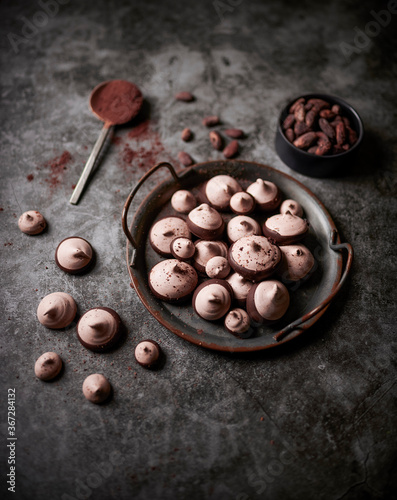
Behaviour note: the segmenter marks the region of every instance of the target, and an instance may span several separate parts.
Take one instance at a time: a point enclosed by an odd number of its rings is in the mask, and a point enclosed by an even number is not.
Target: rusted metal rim
[[[210,349],[228,352],[248,352],[259,351],[284,344],[300,335],[309,328],[324,314],[330,303],[338,292],[350,271],[353,255],[352,247],[348,244],[341,244],[339,236],[332,218],[321,201],[305,186],[291,176],[265,165],[254,162],[235,160],[215,161],[201,163],[177,172],[167,163],[163,163],[156,165],[139,181],[130,194],[124,207],[122,218],[123,228],[126,235],[132,236],[132,230],[136,219],[142,216],[145,209],[159,194],[166,184],[170,184],[170,179],[164,181],[148,194],[137,209],[133,222],[129,226],[127,222],[128,212],[133,197],[147,178],[155,171],[163,166],[169,169],[174,179],[175,190],[181,188],[188,173],[192,171],[204,180],[205,175],[208,175],[216,169],[225,170],[232,174],[239,171],[239,167],[247,168],[264,169],[268,173],[283,177],[287,181],[302,190],[318,207],[322,216],[326,218],[332,240],[330,247],[334,250],[333,256],[336,266],[335,277],[326,299],[322,301],[308,313],[301,317],[304,323],[297,325],[298,320],[291,323],[273,335],[273,341],[258,345],[244,345],[242,341],[232,338],[229,345],[218,344],[217,342],[208,341],[204,338],[198,338],[183,331],[176,320],[171,321],[162,311],[162,302],[158,301],[156,307],[149,303],[147,292],[147,286],[133,267],[138,253],[141,258],[141,253],[145,251],[142,244],[137,247],[134,238],[127,237],[126,260],[131,282],[138,296],[149,312],[164,326],[173,333],[185,339],[194,344]],[[343,259],[340,251],[344,248],[349,251],[349,258],[342,278]],[[135,249],[131,243],[135,243]]]

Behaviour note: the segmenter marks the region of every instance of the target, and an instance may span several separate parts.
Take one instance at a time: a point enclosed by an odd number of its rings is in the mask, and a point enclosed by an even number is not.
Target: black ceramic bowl
[[[299,98],[297,97],[289,102],[282,111],[278,121],[275,142],[276,151],[282,161],[292,169],[310,177],[328,177],[338,175],[345,171],[354,161],[357,152],[362,142],[364,131],[362,121],[355,109],[342,99],[338,97],[326,94],[315,93],[298,96],[306,99],[315,98],[323,99],[331,104],[339,104],[341,108],[341,115],[350,119],[351,127],[357,132],[357,142],[348,150],[342,153],[331,155],[318,156],[297,148],[287,139],[282,128],[282,124],[289,113],[289,107]]]

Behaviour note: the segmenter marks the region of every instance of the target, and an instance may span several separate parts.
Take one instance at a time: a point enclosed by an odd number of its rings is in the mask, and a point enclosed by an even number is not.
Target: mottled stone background
[[[262,2],[250,0],[80,2],[76,1],[8,1],[1,2],[1,229],[2,309],[0,421],[1,439],[1,486],[8,498],[27,499],[291,499],[386,499],[396,495],[396,184],[396,14],[383,15],[385,27],[373,24],[372,10],[397,9],[392,2]],[[306,334],[283,348],[253,356],[216,354],[191,345],[164,329],[151,317],[130,288],[124,257],[125,240],[120,221],[122,206],[131,187],[154,163],[163,159],[174,161],[181,147],[180,130],[190,125],[197,135],[185,148],[197,162],[221,157],[209,144],[200,119],[208,113],[219,113],[225,124],[243,128],[249,136],[242,144],[241,159],[260,161],[291,174],[274,152],[274,135],[279,110],[288,99],[311,90],[338,94],[357,108],[365,124],[366,136],[358,161],[344,177],[320,180],[293,174],[321,199],[330,212],[344,240],[355,246],[355,263],[346,287],[317,324]],[[121,127],[78,207],[67,202],[101,126],[88,107],[89,92],[98,82],[121,77],[138,83],[146,97],[144,120],[140,125],[140,135],[131,138],[132,126]],[[101,304],[117,309],[128,329],[126,342],[111,354],[94,355],[77,343],[74,324],[65,331],[48,331],[38,323],[34,313],[43,295],[59,290],[71,293],[82,311]],[[94,271],[82,277],[67,276],[54,265],[54,249],[61,239],[76,233],[91,241],[99,257]],[[17,413],[17,493],[6,492],[7,390],[16,387]],[[111,403],[98,408],[84,399],[80,388],[86,375],[98,371],[107,375],[115,389]],[[146,336],[160,341],[167,358],[162,371],[146,371],[134,363],[133,347]],[[33,368],[36,358],[48,349],[60,352],[66,367],[62,378],[46,385],[35,378]],[[27,237],[17,230],[18,215],[31,208],[38,209],[48,218],[49,230],[40,237]],[[188,106],[174,101],[175,91],[191,90],[198,99]],[[66,151],[72,156],[64,166],[54,161]]]

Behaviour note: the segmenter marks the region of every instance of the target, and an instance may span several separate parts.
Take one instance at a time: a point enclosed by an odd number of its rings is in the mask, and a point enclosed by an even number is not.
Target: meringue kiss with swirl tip
[[[282,202],[282,203],[280,207],[280,213],[283,214],[289,211],[290,213],[299,217],[303,217],[303,211],[302,206],[296,201],[291,199],[287,199]]]
[[[42,214],[37,211],[32,210],[23,213],[20,217],[18,221],[18,226],[21,231],[26,234],[31,235],[35,235],[39,234],[43,232],[47,225],[45,220]]]
[[[214,208],[220,210],[227,210],[230,206],[230,200],[233,195],[238,192],[243,191],[237,180],[228,175],[217,175],[206,182],[203,187],[205,201],[209,203]]]
[[[227,277],[226,281],[229,283],[233,290],[234,298],[235,302],[242,307],[246,307],[246,300],[249,290],[253,287],[253,282],[244,278],[239,273],[235,272]]]
[[[37,310],[37,315],[39,322],[47,328],[56,329],[64,328],[71,324],[75,317],[76,316],[77,308],[75,301],[69,294],[62,292],[55,292],[44,297],[40,303]]]
[[[187,225],[192,233],[199,238],[207,240],[216,240],[220,238],[224,232],[225,224],[223,219],[219,212],[205,203],[203,203],[189,213],[187,221]]]
[[[119,315],[112,309],[105,307],[99,307],[88,310],[80,319],[77,324],[77,335],[80,342],[83,346],[92,351],[101,352],[113,348],[120,338],[121,332],[121,321]]]
[[[95,260],[95,256],[94,251],[90,243],[86,240],[80,237],[68,237],[62,241],[58,246],[55,253],[55,261],[59,268],[65,272],[71,274],[82,274],[90,270]]]
[[[309,225],[306,220],[294,215],[288,211],[283,214],[274,215],[266,220],[263,225],[263,233],[266,237],[270,238],[280,245],[289,245],[299,241],[308,233]]]
[[[237,308],[230,311],[225,318],[224,323],[226,329],[235,336],[242,339],[249,338],[252,334],[252,329],[250,326],[250,319],[248,314],[245,310],[240,308]]]
[[[160,219],[150,228],[149,241],[153,249],[160,255],[164,257],[168,257],[171,256],[171,251],[170,247],[171,243],[175,238],[180,237],[190,238],[191,236],[188,226],[182,217],[176,216],[172,216],[166,217]]]
[[[214,257],[219,256],[226,258],[228,253],[228,248],[226,243],[222,241],[215,241],[199,240],[194,243],[195,247],[195,253],[193,257],[193,265],[200,274],[205,275],[206,273],[206,266],[209,260]]]
[[[174,259],[168,259],[160,262],[153,267],[149,274],[149,287],[154,296],[162,300],[169,302],[182,302],[190,298],[198,282],[198,278],[196,270],[188,263]]]
[[[245,190],[254,197],[258,208],[263,211],[271,211],[278,207],[281,201],[281,194],[278,188],[274,183],[259,178]]]
[[[215,256],[210,259],[207,263],[205,269],[206,273],[209,278],[216,278],[223,279],[227,277],[230,272],[230,265],[226,257],[219,256]]]
[[[189,238],[183,237],[178,237],[171,241],[170,249],[172,256],[177,259],[182,261],[186,261],[190,260],[193,256],[195,252],[195,247],[193,243]]]
[[[36,362],[34,370],[37,378],[44,381],[48,381],[54,379],[60,372],[62,368],[62,360],[58,354],[54,352],[46,352],[39,357]]]
[[[278,273],[283,283],[294,283],[298,281],[305,280],[309,277],[314,267],[315,260],[309,249],[303,245],[288,245],[279,247],[282,252],[282,261]]]
[[[171,200],[171,204],[174,210],[180,213],[187,214],[196,207],[197,204],[195,196],[190,191],[186,190],[177,190],[172,196]]]
[[[280,249],[269,241],[266,237],[252,235],[238,239],[229,249],[229,260],[231,267],[245,278],[254,282],[258,282],[270,276],[275,272],[279,265],[281,260],[281,253]]]
[[[229,311],[233,296],[233,292],[231,287],[225,280],[217,279],[210,279],[210,280],[203,282],[195,291],[193,295],[193,307],[196,313],[202,318],[209,321],[214,321],[220,319]]]
[[[91,402],[95,404],[99,404],[105,402],[109,397],[112,391],[111,383],[101,374],[92,374],[85,379],[82,387],[83,393],[86,399]]]
[[[260,225],[256,220],[251,217],[243,215],[238,215],[229,220],[227,227],[227,232],[228,240],[232,243],[245,236],[256,235],[261,235],[262,233]]]
[[[247,215],[253,212],[255,208],[256,202],[254,197],[250,194],[246,192],[242,191],[243,192],[238,192],[233,195],[230,200],[230,207],[233,212],[240,215]]]
[[[135,358],[138,363],[142,366],[146,368],[151,368],[155,367],[158,363],[160,359],[161,353],[161,349],[158,343],[152,340],[144,340],[137,345],[135,349]]]
[[[290,300],[289,294],[287,289],[281,282],[274,280],[268,280],[255,284],[251,289],[247,297],[247,311],[250,317],[257,323],[264,324],[271,323],[280,319],[286,312],[289,306]]]

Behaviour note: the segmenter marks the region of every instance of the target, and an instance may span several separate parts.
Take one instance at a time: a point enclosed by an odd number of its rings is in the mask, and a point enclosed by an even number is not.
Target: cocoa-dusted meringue
[[[190,239],[191,234],[185,220],[178,216],[173,216],[169,217],[165,217],[157,221],[152,227],[150,231],[149,238],[150,243],[153,249],[159,254],[166,257],[171,256],[170,244],[176,237],[184,237]]]
[[[219,212],[207,204],[203,203],[189,213],[187,221],[187,224],[191,232],[196,236],[203,239],[212,240],[216,240],[223,234],[225,225],[224,221]]]
[[[271,238],[280,245],[289,245],[298,241],[304,237],[308,231],[309,227],[308,223],[306,220],[294,215],[288,211],[283,214],[277,214],[267,219],[263,225],[263,234],[269,238]]]
[[[55,257],[56,262],[59,268],[70,274],[80,274],[85,272],[92,266],[94,259],[94,252],[90,243],[86,240],[80,237],[69,237],[61,241],[56,250]]]
[[[179,260],[184,260],[182,261],[188,260],[192,258],[195,252],[195,247],[193,243],[189,238],[183,237],[179,237],[172,240],[170,247],[171,253],[173,257]]]
[[[279,189],[273,182],[267,181],[259,178],[245,190],[254,197],[258,208],[264,211],[269,211],[273,210],[278,207],[281,201],[281,195]]]
[[[266,237],[251,235],[239,239],[229,248],[229,261],[232,268],[237,272],[247,279],[257,282],[272,275],[277,268],[281,259],[281,253],[280,249],[269,241]]]
[[[218,175],[208,180],[205,186],[205,197],[208,201],[210,205],[219,210],[224,210],[229,208],[231,198],[236,192],[243,191],[237,180],[228,175]]]
[[[256,202],[254,197],[250,194],[246,192],[243,191],[235,193],[231,198],[230,201],[230,207],[233,212],[237,214],[243,215],[247,215],[253,212],[255,208]]]
[[[24,233],[30,235],[35,235],[39,234],[43,232],[47,225],[46,220],[40,212],[31,210],[23,213],[20,217],[18,221],[18,225],[20,230]]]
[[[225,318],[224,323],[226,329],[231,333],[237,337],[242,338],[249,338],[252,334],[252,330],[250,326],[250,319],[248,313],[244,310],[240,308],[237,308],[230,311]]]
[[[196,271],[190,264],[174,259],[168,259],[160,262],[153,267],[149,274],[149,285],[150,289],[154,295],[162,300],[170,302],[182,302],[190,297],[198,282],[198,277]]]
[[[173,195],[171,199],[171,204],[174,209],[175,210],[180,213],[187,214],[196,207],[197,204],[196,199],[192,192],[185,190],[177,190]]]
[[[206,274],[210,278],[214,278],[223,279],[227,277],[230,271],[230,266],[228,260],[224,257],[220,256],[216,256],[211,258],[207,263],[205,267]]]
[[[135,358],[138,363],[139,364],[144,367],[149,368],[155,367],[159,361],[161,353],[161,349],[158,343],[152,340],[144,340],[137,345],[135,349]]]
[[[82,387],[83,393],[86,399],[93,403],[98,404],[102,403],[108,399],[111,393],[111,385],[107,379],[101,374],[92,374],[85,379]]]
[[[104,351],[113,347],[119,340],[121,332],[121,321],[119,315],[112,309],[105,307],[97,307],[89,310],[82,316],[78,322],[76,330],[78,338],[83,346],[93,351]]]
[[[268,280],[255,284],[251,289],[247,298],[247,312],[254,321],[258,323],[266,323],[275,321],[281,318],[285,313],[289,307],[290,299],[287,288],[280,282],[275,280]]]
[[[193,308],[198,315],[205,320],[214,321],[223,317],[227,313],[230,308],[233,294],[232,289],[226,281],[218,279],[211,279],[201,284],[195,291],[193,297]]]
[[[284,283],[299,281],[307,277],[312,270],[315,262],[313,255],[307,247],[303,245],[288,245],[284,246],[280,246],[282,253],[282,262],[278,273]]]
[[[58,354],[54,352],[46,352],[39,357],[36,362],[34,367],[36,377],[41,380],[46,381],[54,379],[60,372],[62,368],[62,360]]]
[[[201,274],[205,274],[205,268],[209,260],[214,257],[219,256],[226,258],[228,253],[228,248],[226,243],[222,241],[215,241],[199,240],[194,243],[195,247],[195,253],[193,259],[193,264],[196,270]]]
[[[245,306],[247,296],[249,291],[253,287],[253,282],[244,278],[239,273],[235,272],[227,277],[226,281],[230,284],[233,290],[234,297],[239,305]]]
[[[289,211],[290,213],[299,217],[303,217],[303,211],[302,206],[296,201],[291,199],[287,199],[282,202],[282,203],[280,207],[280,213],[283,214]]]
[[[39,322],[47,328],[56,329],[64,328],[71,324],[75,317],[76,316],[77,308],[75,301],[69,294],[62,292],[54,292],[44,297],[37,308],[37,315]]]
[[[239,239],[245,236],[256,235],[261,235],[262,231],[259,223],[254,219],[248,216],[244,215],[238,215],[229,220],[227,227],[227,235],[230,242],[233,243]]]

